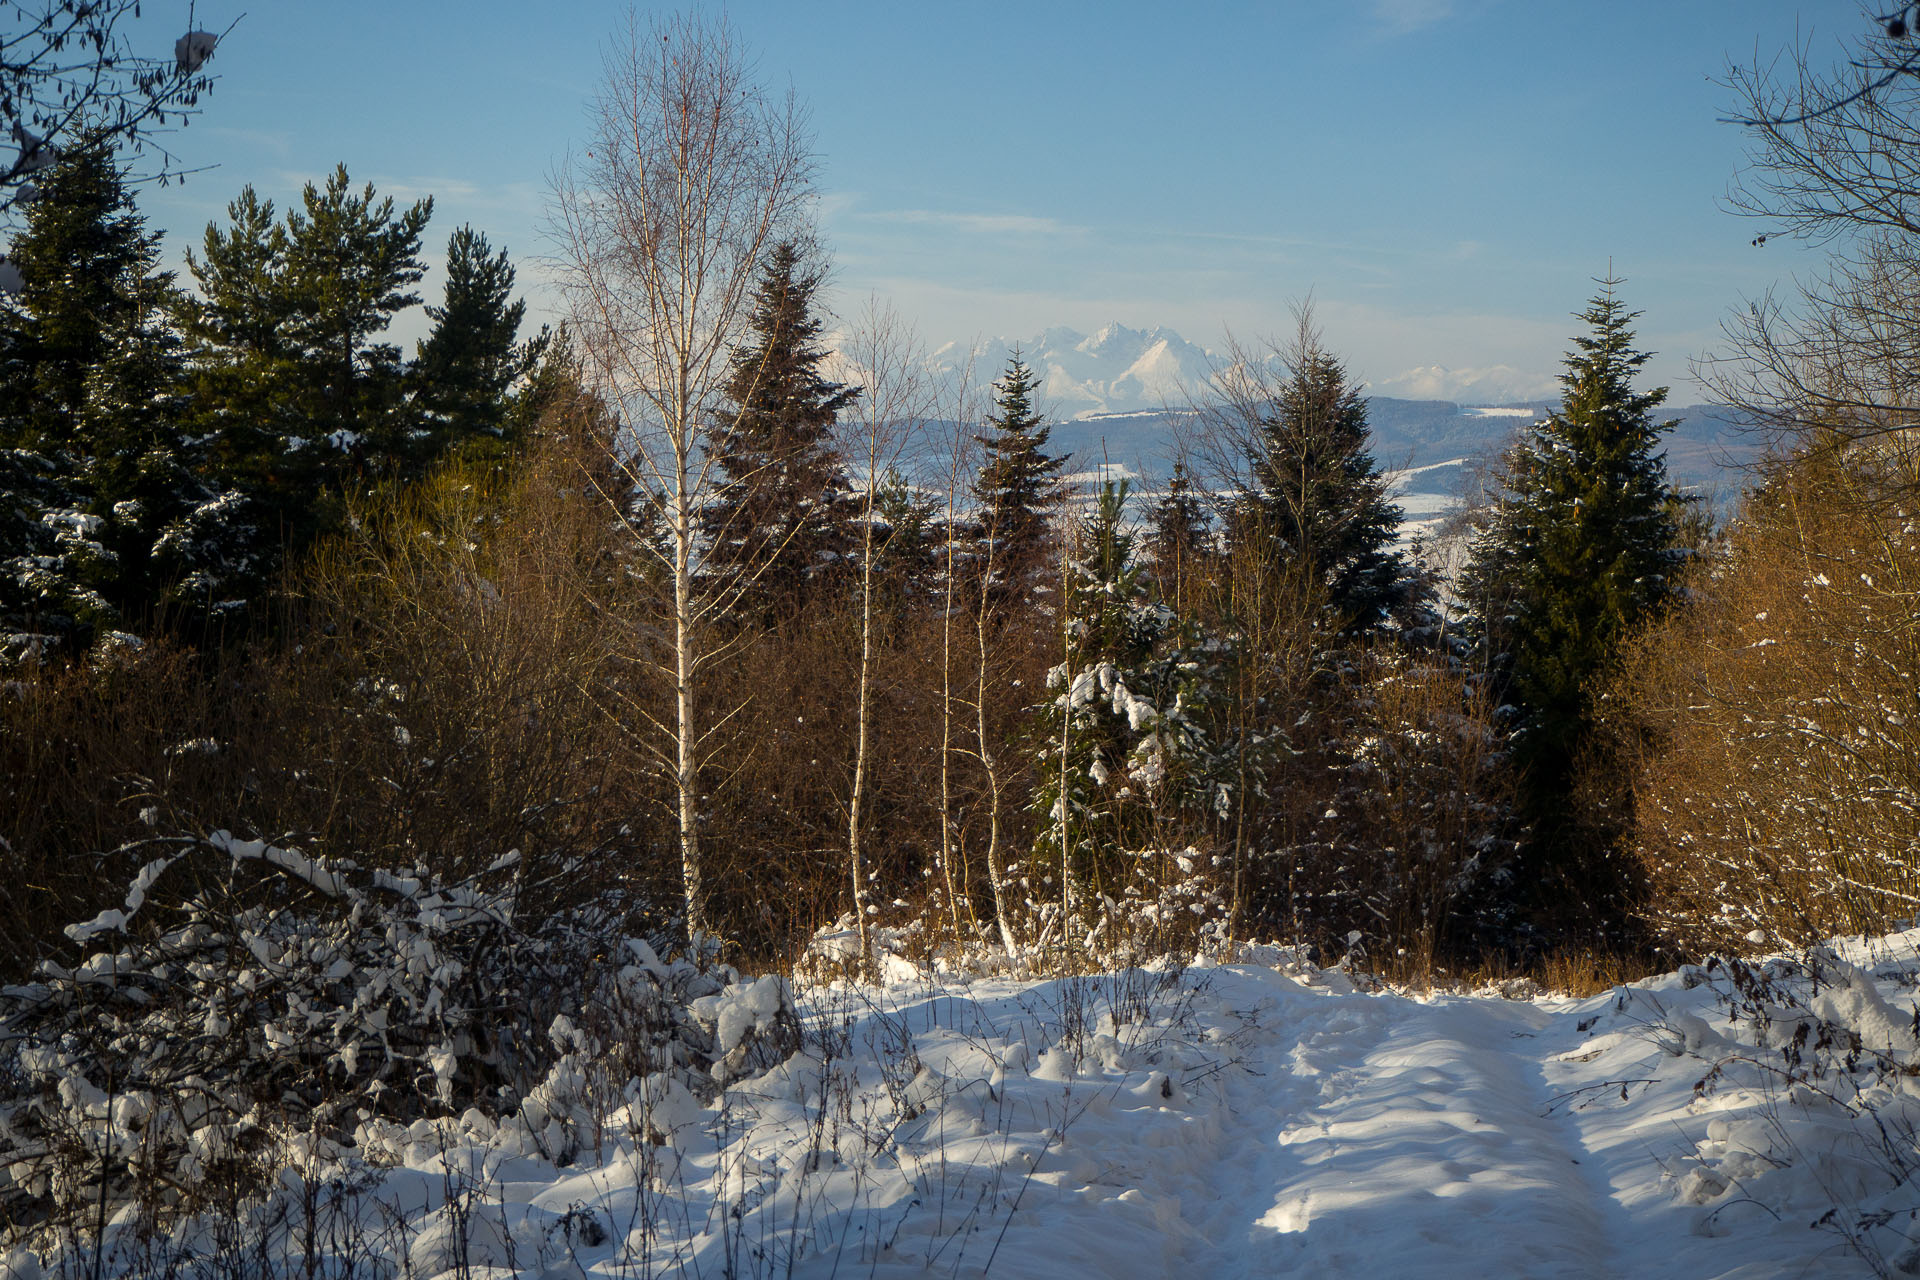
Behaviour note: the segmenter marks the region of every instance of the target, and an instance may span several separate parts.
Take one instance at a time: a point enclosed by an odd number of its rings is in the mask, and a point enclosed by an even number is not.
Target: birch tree
[[[943,404],[953,427],[944,445],[945,467],[943,482],[944,532],[941,553],[941,653],[939,831],[938,854],[954,936],[961,936],[963,909],[968,925],[977,931],[978,921],[969,887],[969,869],[956,817],[955,761],[961,750],[956,738],[957,710],[961,705],[956,674],[956,628],[963,607],[960,527],[966,480],[974,463],[970,423],[974,420],[973,361],[971,353],[945,392]],[[1001,900],[998,880],[993,887],[996,904]],[[1011,939],[1003,918],[1002,937]]]
[[[845,452],[857,469],[855,500],[860,514],[855,553],[857,560],[856,594],[860,633],[856,704],[856,739],[848,815],[849,871],[863,967],[871,967],[873,958],[863,824],[866,807],[874,668],[876,657],[876,574],[892,530],[882,531],[880,505],[885,487],[926,414],[922,369],[925,359],[913,334],[891,309],[871,301],[844,353],[858,369],[864,394],[856,401],[851,421],[844,422]]]
[[[573,325],[593,388],[616,410],[622,426],[610,444],[631,491],[621,518],[658,532],[635,541],[659,561],[667,591],[652,660],[673,689],[671,713],[640,712],[659,762],[673,779],[688,932],[696,936],[710,929],[700,842],[701,769],[718,726],[701,723],[701,680],[721,651],[713,628],[730,603],[728,582],[702,573],[702,514],[720,484],[709,432],[727,389],[730,352],[743,340],[759,268],[773,245],[799,231],[811,192],[813,159],[803,117],[793,97],[771,98],[749,80],[745,50],[723,20],[681,15],[648,22],[630,13],[626,28],[607,48],[601,90],[590,108],[591,142],[556,174],[551,218]]]

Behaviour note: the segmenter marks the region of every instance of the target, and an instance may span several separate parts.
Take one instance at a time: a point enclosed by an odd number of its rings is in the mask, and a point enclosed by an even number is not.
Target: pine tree
[[[1230,514],[1229,539],[1249,539],[1263,546],[1270,562],[1290,569],[1324,591],[1334,631],[1346,637],[1380,631],[1415,595],[1415,578],[1405,558],[1392,548],[1403,513],[1387,496],[1387,486],[1370,453],[1366,402],[1338,359],[1324,350],[1310,330],[1304,330],[1288,371],[1263,419],[1250,464],[1251,490]]]
[[[1687,556],[1683,535],[1688,501],[1668,483],[1660,437],[1676,424],[1654,420],[1653,411],[1666,399],[1665,387],[1639,393],[1631,382],[1650,356],[1633,348],[1632,320],[1614,291],[1620,280],[1608,277],[1581,317],[1590,328],[1567,357],[1561,409],[1529,430],[1506,455],[1507,494],[1475,541],[1461,588],[1486,659],[1513,711],[1513,753],[1522,770],[1522,812],[1536,824],[1530,853],[1542,878],[1541,860],[1555,855],[1554,845],[1604,848],[1607,833],[1589,830],[1581,841],[1575,829],[1604,819],[1568,814],[1566,803],[1576,767],[1592,736],[1594,686],[1629,633],[1674,600],[1676,571]],[[1617,886],[1598,888],[1601,898],[1618,891]]]
[[[486,236],[464,225],[449,239],[443,304],[425,308],[433,329],[419,345],[411,373],[425,417],[423,428],[431,433],[429,451],[435,455],[479,438],[509,443],[519,420],[512,414],[511,391],[521,379],[531,373],[552,339],[546,330],[525,343],[517,337],[527,309],[524,301],[511,299],[516,274],[504,249],[494,254]]]
[[[438,436],[422,426],[404,394],[407,385],[399,347],[377,340],[397,312],[421,300],[409,290],[424,274],[418,243],[432,209],[429,198],[397,213],[390,198],[377,200],[371,184],[355,194],[341,165],[322,188],[307,184],[300,208],[276,223],[272,201],[261,201],[250,186],[229,207],[229,229],[208,225],[201,256],[187,259],[201,296],[183,301],[179,318],[191,345],[196,428],[213,439],[219,480],[244,494],[280,526],[257,529],[251,554],[261,566],[270,565],[280,549],[300,549],[338,520],[345,486],[375,477],[417,475],[434,459]]]
[[[1050,567],[1053,538],[1051,515],[1066,499],[1060,472],[1065,459],[1045,453],[1051,430],[1031,404],[1038,380],[1016,352],[996,387],[996,408],[986,421],[990,433],[974,437],[987,453],[974,485],[980,529],[980,558],[990,599],[1005,600],[1023,595]]]
[[[813,298],[824,277],[823,270],[803,262],[798,244],[788,240],[774,247],[758,279],[755,303],[748,319],[750,339],[734,351],[723,392],[733,406],[717,414],[712,450],[723,481],[718,500],[705,513],[709,572],[727,578],[740,597],[742,611],[770,620],[789,615],[809,598],[818,578],[842,560],[851,544],[847,487],[832,437],[837,417],[860,395],[859,389],[831,381],[820,372],[828,352],[819,344],[824,325],[813,309]]]
[[[305,186],[301,210],[288,212],[283,263],[285,295],[291,304],[284,330],[295,346],[312,437],[378,471],[415,471],[433,457],[426,436],[403,410],[403,369],[399,347],[376,340],[397,313],[421,302],[411,288],[426,272],[419,255],[421,236],[433,205],[429,196],[396,216],[391,197],[377,200],[371,183],[353,194],[345,165],[339,165],[323,187]]]

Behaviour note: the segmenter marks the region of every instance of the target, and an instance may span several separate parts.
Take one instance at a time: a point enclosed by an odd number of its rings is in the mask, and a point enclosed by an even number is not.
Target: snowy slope
[[[323,1273],[350,1269],[551,1280],[655,1275],[1256,1277],[1276,1274],[1453,1277],[1838,1277],[1920,1268],[1913,1188],[1916,1044],[1910,1018],[1919,933],[1801,961],[1692,970],[1587,1000],[1371,993],[1276,948],[1253,948],[1244,963],[1046,980],[914,975],[898,960],[890,986],[830,985],[802,993],[809,1048],[773,1071],[735,1082],[709,1103],[659,1078],[629,1087],[568,1168],[549,1164],[524,1138],[477,1115],[363,1135],[363,1150],[322,1160],[311,1143],[286,1195],[332,1223]],[[762,979],[715,1000],[723,1025],[764,1015],[773,989]],[[193,1247],[189,1232],[164,1245],[123,1240],[118,1271],[152,1271],[163,1248]],[[33,1277],[41,1262],[17,1252],[0,1275]],[[295,1258],[312,1238],[283,1227],[278,1249]]]

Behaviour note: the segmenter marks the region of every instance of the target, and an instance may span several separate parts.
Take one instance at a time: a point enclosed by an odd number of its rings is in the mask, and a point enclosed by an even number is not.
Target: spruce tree
[[[199,452],[185,436],[184,358],[179,338],[165,320],[159,297],[149,292],[140,311],[128,315],[106,332],[108,345],[88,377],[80,417],[81,456],[78,479],[86,510],[101,521],[96,534],[109,559],[95,582],[121,627],[149,631],[163,622],[162,614],[176,604],[191,609],[205,601],[182,591],[186,579],[208,559],[206,541],[188,526],[216,494],[200,471]]]
[[[442,305],[425,308],[433,329],[419,345],[411,374],[424,415],[423,428],[430,433],[429,450],[436,455],[480,438],[510,445],[519,420],[512,412],[511,390],[534,369],[551,340],[547,330],[525,343],[517,337],[526,312],[525,301],[511,298],[516,275],[504,249],[494,254],[486,236],[464,225],[450,237],[447,254],[447,274]]]
[[[1608,832],[1591,829],[1596,815],[1570,815],[1566,803],[1576,767],[1592,736],[1595,686],[1629,633],[1675,599],[1676,571],[1687,555],[1683,537],[1688,500],[1668,483],[1660,437],[1676,423],[1653,418],[1667,390],[1635,391],[1632,379],[1650,356],[1633,348],[1633,319],[1614,292],[1620,281],[1609,276],[1580,318],[1590,327],[1567,357],[1560,411],[1531,427],[1506,456],[1507,493],[1474,543],[1461,588],[1489,666],[1513,711],[1513,756],[1522,768],[1522,812],[1536,825],[1530,848],[1540,877],[1564,883],[1565,875],[1549,876],[1543,862],[1569,850],[1604,849]],[[1595,867],[1561,869],[1584,882],[1576,887],[1607,899],[1621,886],[1594,884]]]
[[[168,288],[172,277],[154,272],[159,234],[146,232],[107,142],[91,137],[73,146],[42,179],[40,197],[29,204],[25,225],[6,255],[20,270],[23,287],[0,308],[0,335],[6,342],[9,367],[3,389],[8,444],[59,452],[74,440],[87,377],[110,343],[107,334],[144,306],[140,285]]]
[[[1250,461],[1250,490],[1231,513],[1229,538],[1250,539],[1262,549],[1265,561],[1291,570],[1324,592],[1335,633],[1353,637],[1380,630],[1415,596],[1415,579],[1407,560],[1393,548],[1403,512],[1387,497],[1387,484],[1370,453],[1366,402],[1338,359],[1324,350],[1308,330],[1261,423]]]
[[[894,618],[905,613],[916,604],[932,598],[939,575],[938,543],[942,532],[937,523],[938,500],[923,493],[895,468],[888,468],[877,491],[874,514],[879,527],[876,540],[877,586],[883,611]]]
[[[989,433],[974,437],[987,453],[974,484],[980,530],[980,559],[987,576],[985,586],[990,596],[1002,600],[1023,595],[1050,566],[1053,537],[1051,515],[1065,501],[1065,487],[1060,475],[1065,459],[1045,453],[1051,430],[1032,405],[1037,379],[1016,352],[996,387],[995,411],[985,420]]]
[[[183,358],[165,315],[174,294],[171,274],[157,269],[159,235],[145,231],[108,140],[95,136],[76,144],[48,173],[9,254],[22,269],[23,287],[0,313],[0,448],[8,457],[0,487],[1,612],[9,624],[60,633],[81,625],[139,627],[151,622],[182,574],[193,545],[183,523],[213,495],[199,478],[181,427]]]
[[[1614,291],[1619,281],[1608,277],[1581,317],[1590,327],[1567,358],[1561,410],[1530,429],[1507,456],[1508,495],[1478,538],[1463,582],[1467,601],[1502,602],[1480,618],[1491,656],[1521,717],[1516,747],[1530,766],[1548,778],[1562,777],[1590,723],[1592,678],[1604,669],[1625,634],[1672,599],[1676,570],[1685,557],[1681,521],[1688,501],[1668,483],[1660,437],[1676,423],[1655,421],[1653,411],[1666,400],[1666,388],[1636,392],[1631,381],[1650,356],[1633,348],[1632,320]]]
[[[1063,872],[1071,891],[1121,896],[1129,859],[1119,856],[1190,841],[1213,809],[1227,762],[1213,750],[1202,724],[1212,707],[1218,662],[1194,630],[1151,594],[1126,517],[1127,481],[1104,482],[1094,509],[1076,523],[1067,585],[1064,659],[1047,677],[1051,698],[1042,705],[1029,750],[1038,784],[1032,806],[1037,822],[1034,862]]]
[[[1151,561],[1151,578],[1160,598],[1182,613],[1188,608],[1188,586],[1213,552],[1210,516],[1183,462],[1176,463],[1166,491],[1153,507],[1145,547]]]
[[[824,327],[812,304],[825,272],[803,261],[800,246],[790,240],[774,247],[757,281],[755,302],[748,319],[749,339],[733,352],[724,394],[731,404],[716,415],[712,450],[722,481],[718,500],[705,512],[704,525],[709,540],[708,569],[739,593],[742,611],[770,621],[790,614],[810,597],[819,578],[843,559],[851,544],[847,487],[832,435],[839,413],[855,401],[860,389],[831,381],[821,371],[828,352],[819,342]]]

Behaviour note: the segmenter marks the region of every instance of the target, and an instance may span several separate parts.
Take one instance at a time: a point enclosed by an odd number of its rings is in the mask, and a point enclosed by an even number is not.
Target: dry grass
[[[1658,975],[1670,966],[1648,954],[1599,948],[1558,949],[1517,961],[1504,953],[1490,952],[1447,969],[1435,969],[1422,980],[1417,976],[1406,984],[1416,990],[1494,990],[1517,996],[1546,994],[1585,998]]]

